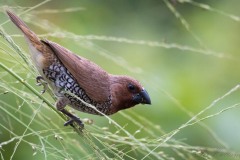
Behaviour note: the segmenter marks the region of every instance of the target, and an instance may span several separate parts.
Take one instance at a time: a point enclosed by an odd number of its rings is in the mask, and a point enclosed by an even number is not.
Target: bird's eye
[[[135,90],[135,86],[131,84],[130,85],[129,83],[128,88],[130,91],[134,91]]]

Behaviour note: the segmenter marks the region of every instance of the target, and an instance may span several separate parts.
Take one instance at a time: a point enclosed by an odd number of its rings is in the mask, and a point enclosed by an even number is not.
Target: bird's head
[[[140,83],[136,80],[130,77],[126,76],[114,76],[112,75],[110,79],[110,87],[112,99],[112,105],[110,110],[111,114],[112,114],[120,110],[126,109],[134,106],[141,103],[142,104],[151,104],[151,101],[149,96],[147,92]]]

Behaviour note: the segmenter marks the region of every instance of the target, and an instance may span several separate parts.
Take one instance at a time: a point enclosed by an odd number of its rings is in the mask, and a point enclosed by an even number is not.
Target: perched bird
[[[65,109],[66,105],[68,105],[77,110],[91,114],[102,115],[101,113],[108,115],[114,114],[120,110],[126,109],[134,106],[140,103],[145,104],[151,104],[151,100],[147,92],[139,82],[133,78],[127,76],[115,75],[109,74],[97,65],[89,60],[85,58],[78,56],[65,48],[56,43],[46,40],[40,40],[35,33],[31,31],[25,23],[16,15],[7,9],[7,13],[14,24],[22,31],[29,46],[33,62],[41,76],[36,77],[37,81],[42,80],[46,81],[52,89],[57,98],[56,108],[71,119],[64,124],[68,125],[74,122],[78,123],[79,125],[83,127],[82,121],[77,117],[72,114]],[[83,100],[83,101],[96,107],[99,112],[83,103],[79,99]]]

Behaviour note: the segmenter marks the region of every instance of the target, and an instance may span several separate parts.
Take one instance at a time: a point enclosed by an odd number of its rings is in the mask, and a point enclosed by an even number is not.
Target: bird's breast
[[[43,73],[47,80],[50,86],[53,90],[56,96],[59,97],[66,97],[70,101],[69,106],[70,106],[75,109],[80,111],[92,114],[101,115],[101,114],[94,109],[88,106],[81,102],[81,100],[96,107],[96,109],[105,114],[109,114],[109,110],[111,103],[110,98],[110,96],[108,101],[99,103],[94,101],[87,95],[85,91],[72,75],[62,63],[58,60],[52,64],[46,69],[43,70]]]

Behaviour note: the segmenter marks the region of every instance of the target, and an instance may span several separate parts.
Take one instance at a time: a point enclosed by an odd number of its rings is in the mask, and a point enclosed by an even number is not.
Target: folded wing
[[[42,41],[47,44],[53,51],[59,59],[68,70],[73,76],[76,80],[80,86],[80,87],[84,89],[87,95],[93,100],[99,103],[108,101],[110,96],[110,89],[109,76],[107,72],[105,71],[100,67],[94,63],[82,57],[78,56],[65,48],[61,46],[56,43],[46,40]]]

